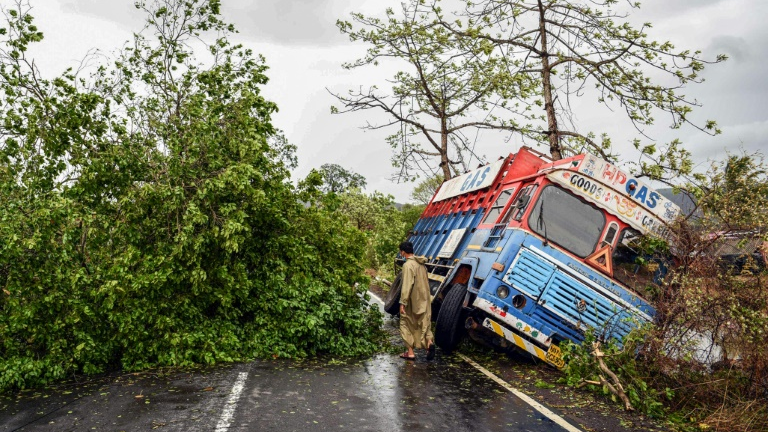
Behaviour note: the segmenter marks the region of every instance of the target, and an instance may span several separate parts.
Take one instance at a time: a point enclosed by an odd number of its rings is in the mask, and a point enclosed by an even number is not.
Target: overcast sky
[[[394,195],[398,202],[407,202],[414,183],[396,184],[389,180],[394,171],[390,164],[391,150],[383,138],[394,131],[364,131],[359,128],[367,121],[381,119],[374,113],[347,115],[330,115],[330,107],[335,102],[325,89],[340,92],[360,86],[383,85],[396,69],[388,65],[352,72],[345,71],[340,65],[358,57],[364,52],[364,45],[350,43],[335,27],[336,19],[346,19],[352,11],[379,13],[386,7],[398,8],[401,2],[390,0],[222,0],[224,18],[238,26],[240,42],[266,57],[270,80],[263,93],[280,107],[273,121],[298,148],[299,165],[293,177],[301,178],[324,163],[336,163],[367,177],[369,191],[377,190]],[[645,132],[660,143],[679,137],[692,152],[696,161],[704,166],[708,160],[722,158],[726,152],[768,150],[768,111],[763,106],[768,97],[768,83],[764,69],[768,62],[768,28],[763,21],[768,15],[768,0],[645,0],[640,11],[634,13],[633,20],[653,22],[651,34],[655,40],[670,40],[679,48],[700,49],[712,57],[718,53],[726,53],[731,60],[705,69],[706,83],[689,87],[684,93],[704,104],[695,113],[697,119],[716,119],[724,133],[713,138],[692,129],[670,131],[668,120],[660,115],[656,124]],[[45,75],[56,74],[77,63],[94,47],[110,54],[142,27],[143,17],[133,6],[133,0],[30,0],[37,23],[46,38],[33,52]],[[629,143],[637,134],[620,116],[585,103],[577,105],[576,120],[583,131],[605,132],[612,136],[615,148],[633,158]],[[483,144],[479,152],[491,160],[517,150],[521,143],[515,137],[507,142],[499,138]],[[11,0],[0,0],[5,6]]]

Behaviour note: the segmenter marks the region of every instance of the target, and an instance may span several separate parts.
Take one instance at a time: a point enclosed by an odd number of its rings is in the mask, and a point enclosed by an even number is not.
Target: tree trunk
[[[548,42],[546,30],[545,9],[541,0],[538,1],[539,11],[539,28],[541,44],[541,61],[542,87],[545,105],[545,110],[548,121],[548,136],[550,147],[550,155],[554,160],[558,160],[562,159],[557,123],[553,101],[552,93],[551,74],[548,49]]]
[[[440,165],[442,169],[444,178],[446,181],[451,179],[452,175],[450,167],[450,163],[448,155],[448,143],[447,120],[444,116],[441,119],[441,161]]]

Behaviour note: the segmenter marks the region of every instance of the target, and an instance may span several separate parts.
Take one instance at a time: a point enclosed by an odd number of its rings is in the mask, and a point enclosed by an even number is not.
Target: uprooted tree
[[[3,11],[7,21],[0,32],[0,202],[0,362],[0,390],[41,385],[79,372],[90,374],[118,367],[134,370],[153,366],[203,364],[260,356],[355,355],[377,350],[378,314],[365,304],[361,261],[365,240],[344,218],[307,203],[316,198],[316,187],[298,191],[289,182],[288,164],[295,160],[291,146],[275,131],[270,120],[276,106],[261,96],[267,68],[261,58],[227,40],[235,29],[219,17],[219,0],[137,2],[147,15],[147,27],[109,64],[100,64],[89,76],[70,70],[50,80],[28,58],[28,46],[43,38],[23,0]]]

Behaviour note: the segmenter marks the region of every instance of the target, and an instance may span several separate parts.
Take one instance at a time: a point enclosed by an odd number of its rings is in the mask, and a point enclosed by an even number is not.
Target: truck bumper
[[[472,305],[493,318],[485,317],[481,325],[518,348],[547,363],[559,369],[565,366],[561,351],[557,345],[553,344],[550,335],[546,335],[517,317],[500,310],[489,301],[478,297]]]
[[[561,351],[558,346],[553,344],[545,351],[534,344],[516,334],[493,320],[489,318],[485,318],[482,325],[506,340],[513,343],[516,347],[531,354],[535,357],[561,370],[565,365]]]

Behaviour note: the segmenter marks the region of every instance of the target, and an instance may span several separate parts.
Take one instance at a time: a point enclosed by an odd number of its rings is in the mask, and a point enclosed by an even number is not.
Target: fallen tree
[[[0,390],[38,386],[79,373],[92,374],[111,369],[137,370],[151,367],[208,364],[258,357],[301,357],[322,354],[349,356],[371,353],[379,348],[380,315],[363,300],[366,285],[360,260],[366,240],[342,217],[309,204],[319,197],[319,183],[310,178],[298,189],[290,184],[289,169],[296,156],[272,125],[271,116],[277,107],[261,95],[267,66],[247,49],[227,42],[233,28],[219,18],[219,0],[158,0],[145,5],[147,27],[110,63],[98,64],[89,76],[71,70],[49,81],[37,69],[26,48],[43,37],[23,0],[4,12],[8,20],[0,38],[0,86],[3,95],[0,122],[0,290]]]
[[[583,379],[577,387],[582,387],[585,385],[595,385],[602,386],[608,389],[611,394],[621,399],[626,411],[633,411],[634,409],[617,375],[609,369],[604,360],[606,354],[600,350],[600,342],[593,342],[592,347],[592,355],[596,361],[599,371],[598,375],[599,381]],[[610,379],[610,382],[606,377],[607,375]]]

